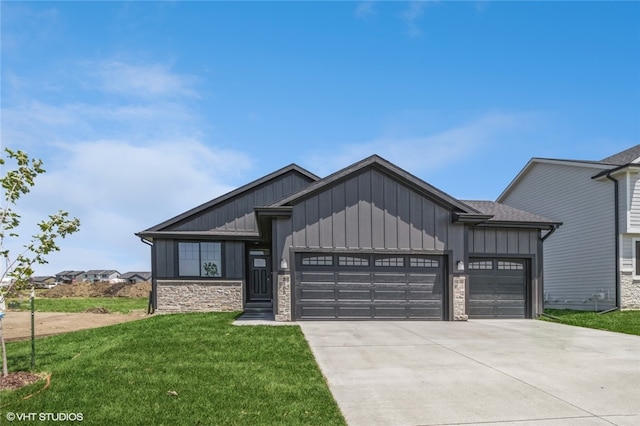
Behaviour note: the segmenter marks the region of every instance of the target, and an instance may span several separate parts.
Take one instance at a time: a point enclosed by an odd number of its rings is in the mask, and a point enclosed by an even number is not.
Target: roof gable
[[[287,206],[291,206],[334,185],[341,183],[366,170],[372,168],[392,177],[424,196],[447,208],[465,213],[480,214],[476,210],[434,187],[422,180],[377,155],[376,154],[332,174],[316,182],[301,190],[270,205],[269,208],[275,209]]]
[[[145,236],[146,234],[168,230],[197,216],[212,210],[224,204],[239,198],[250,192],[288,175],[296,175],[306,182],[311,183],[317,181],[319,177],[304,169],[294,164],[291,164],[241,187],[185,212],[137,234],[139,236]],[[219,230],[223,233],[228,232],[234,232],[227,230]],[[271,202],[271,199],[267,204]]]

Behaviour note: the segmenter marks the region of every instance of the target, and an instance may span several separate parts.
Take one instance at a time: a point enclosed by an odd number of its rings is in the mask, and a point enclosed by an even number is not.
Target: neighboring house
[[[600,161],[586,161],[533,158],[528,163],[498,198],[498,202],[536,213],[563,223],[562,227],[545,242],[544,261],[544,287],[546,307],[602,311],[619,307],[623,309],[640,309],[640,163],[640,144]]]
[[[84,273],[84,271],[63,271],[55,275],[56,281],[60,283],[64,283],[67,284],[75,282],[79,279],[81,279]]]
[[[36,287],[44,287],[52,285],[56,282],[56,277],[52,276],[32,276],[29,280],[31,284],[35,286]]]
[[[387,161],[374,155],[322,179],[296,165],[286,167],[162,223],[136,234],[152,246],[152,303],[159,312],[208,311],[273,311],[276,320],[393,319],[456,320],[501,317],[513,318],[536,317],[542,312],[541,258],[542,239],[560,225],[553,221],[493,202],[463,202],[455,199]]]
[[[122,274],[119,278],[124,280],[129,283],[147,282],[151,280],[152,275],[151,272],[129,272]]]
[[[115,270],[88,270],[83,275],[83,280],[87,282],[107,282],[114,279],[118,279],[120,276],[119,272]]]

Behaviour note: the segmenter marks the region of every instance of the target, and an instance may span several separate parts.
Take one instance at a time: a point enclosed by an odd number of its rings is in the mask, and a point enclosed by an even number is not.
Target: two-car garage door
[[[296,258],[295,291],[295,317],[300,320],[311,319],[327,320],[348,319],[403,319],[442,320],[444,311],[443,307],[445,274],[444,256],[385,254],[340,253],[297,253]]]

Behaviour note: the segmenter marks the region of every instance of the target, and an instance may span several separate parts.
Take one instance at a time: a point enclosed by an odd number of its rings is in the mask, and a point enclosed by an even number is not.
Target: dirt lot
[[[72,313],[68,313],[36,312],[34,317],[35,327],[35,334],[39,337],[104,326],[142,319],[148,315],[138,313],[125,315],[121,314]],[[11,341],[31,338],[31,312],[8,312],[2,322],[4,336],[6,341]]]
[[[143,313],[133,313],[128,315],[104,313],[70,313],[36,312],[34,317],[35,325],[35,333],[38,337],[121,323],[141,319],[147,316]],[[60,284],[52,289],[40,292],[37,297],[59,298],[68,297],[148,297],[151,286],[149,282],[134,284],[119,283],[115,284],[105,283],[82,283]],[[4,336],[7,341],[26,339],[31,337],[31,312],[16,312],[8,311],[2,322]],[[29,291],[23,291],[22,297],[28,298]]]

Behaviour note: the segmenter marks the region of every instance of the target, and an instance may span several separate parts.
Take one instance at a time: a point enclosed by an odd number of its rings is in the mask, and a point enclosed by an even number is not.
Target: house
[[[147,282],[151,281],[151,276],[152,276],[151,272],[129,272],[122,274],[119,278],[124,280],[129,283]]]
[[[404,319],[439,320],[463,320],[468,318],[529,318],[538,316],[542,309],[542,242],[560,223],[494,202],[461,202],[378,156],[374,155],[322,179],[297,165],[290,165],[137,234],[152,250],[152,304],[160,312],[213,311],[272,311],[277,321],[358,319],[375,320]]]
[[[56,281],[56,277],[52,276],[32,276],[29,280],[32,285],[37,288],[50,288],[54,286],[55,286]]]
[[[63,271],[55,275],[56,281],[60,283],[63,283],[68,284],[76,282],[77,280],[81,278],[84,273],[84,271],[76,271],[70,270],[68,271]]]
[[[562,222],[563,226],[545,243],[544,258],[545,306],[552,308],[561,308],[602,311],[616,308],[640,310],[640,144],[599,161],[587,161],[535,158],[531,159],[499,197],[498,202],[535,213]]]
[[[118,279],[120,275],[118,271],[114,270],[88,270],[83,275],[83,281],[88,282],[107,282],[114,279]]]

